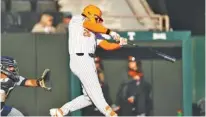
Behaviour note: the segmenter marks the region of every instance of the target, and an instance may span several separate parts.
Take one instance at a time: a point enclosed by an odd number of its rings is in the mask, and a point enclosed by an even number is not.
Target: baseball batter
[[[95,65],[94,60],[94,55],[96,48],[97,45],[99,45],[104,48],[104,49],[109,50],[117,49],[121,47],[121,45],[127,44],[126,40],[120,37],[120,35],[115,32],[110,30],[111,29],[106,28],[102,25],[103,19],[101,18],[102,14],[101,10],[97,7],[93,5],[88,5],[90,6],[85,7],[82,14],[80,15],[74,16],[71,20],[69,26],[69,45],[70,63],[70,67],[73,73],[78,76],[82,84],[83,92],[84,94],[67,103],[60,108],[58,108],[50,109],[50,115],[53,116],[61,116],[66,115],[70,112],[83,108],[92,104],[93,103],[99,110],[102,113],[106,116],[117,116],[117,115],[107,103],[104,98],[103,95],[101,87],[99,83]],[[97,39],[102,39],[99,36],[100,33],[109,35],[115,40],[121,42],[118,44],[108,44],[108,42],[104,40],[98,40],[97,42]]]

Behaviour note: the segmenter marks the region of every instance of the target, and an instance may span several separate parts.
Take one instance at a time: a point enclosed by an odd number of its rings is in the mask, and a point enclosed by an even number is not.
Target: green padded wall
[[[194,58],[193,65],[194,76],[193,79],[193,87],[194,85],[193,92],[193,101],[197,102],[199,100],[204,97],[205,97],[205,36],[195,36],[190,39],[192,39],[193,55],[193,60]]]
[[[2,37],[1,42],[2,40],[1,49],[2,47],[1,53],[2,51],[1,55],[7,56],[11,56],[15,58],[17,60],[20,72],[21,75],[25,77],[32,78],[33,78],[37,77],[36,60],[35,61],[36,56],[35,51],[35,38],[33,35],[29,34],[2,34]],[[14,89],[6,103],[7,104],[16,108],[26,115],[38,115],[36,114],[37,112],[37,90],[34,88],[29,88],[19,87]]]
[[[175,116],[178,114],[176,113],[180,108],[182,111],[183,107],[183,94],[182,70],[182,62],[183,61],[179,60],[174,63],[171,63],[166,61],[158,60],[154,60],[152,64],[152,82],[153,90],[154,110],[154,115],[157,116]]]
[[[52,92],[45,92],[45,91],[41,89],[37,89],[37,115],[45,116],[49,116],[49,109],[52,108],[56,108],[60,107],[64,104],[69,101],[69,72],[70,74],[68,66],[69,64],[69,58],[67,50],[67,40],[65,35],[45,35],[37,34],[39,35],[35,35],[36,39],[36,43],[37,47],[36,51],[37,55],[36,57],[37,61],[37,74],[40,75],[45,68],[49,68],[52,72],[51,71],[52,88]]]
[[[143,58],[142,63],[143,71],[145,76],[145,80],[149,82],[152,86],[152,96],[154,108],[153,113],[153,115],[158,116],[176,116],[176,113],[178,109],[183,109],[183,96],[182,91],[183,93],[182,74],[182,61],[180,60],[174,63],[171,63],[167,61],[161,60],[144,60]],[[113,101],[115,104],[116,99],[116,95],[119,87],[121,83],[127,79],[128,79],[127,75],[127,71],[128,61],[125,59],[121,60],[123,59],[117,60],[119,59],[112,59],[110,56],[110,59],[103,59],[104,70],[106,81],[109,85],[110,90],[110,94]],[[105,52],[104,56],[107,56],[106,52]],[[137,55],[133,55],[133,56],[137,56],[138,54]]]
[[[38,34],[34,35],[28,34],[11,34],[7,35],[2,34],[2,55],[13,56],[17,60],[19,67],[21,75],[30,78],[35,78],[40,77],[44,69],[47,68],[51,69],[52,88],[52,92],[47,92],[40,88],[32,88],[18,87],[12,92],[7,104],[15,107],[28,116],[49,116],[49,108],[54,108],[61,107],[65,103],[69,101],[70,94],[69,81],[69,76],[70,72],[69,67],[69,58],[67,50],[67,40],[64,35],[44,35]]]

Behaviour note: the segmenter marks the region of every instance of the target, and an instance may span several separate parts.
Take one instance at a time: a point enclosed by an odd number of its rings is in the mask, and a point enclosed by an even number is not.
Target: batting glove
[[[120,35],[117,33],[113,31],[111,31],[109,35],[115,40],[118,41],[120,40]]]
[[[127,39],[125,38],[120,37],[120,43],[118,44],[122,45],[120,46],[127,45]]]

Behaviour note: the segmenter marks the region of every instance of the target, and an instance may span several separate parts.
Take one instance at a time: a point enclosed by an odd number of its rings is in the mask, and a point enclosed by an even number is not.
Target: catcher
[[[8,106],[5,105],[5,102],[11,92],[15,87],[16,86],[34,87],[39,87],[43,88],[47,90],[51,90],[51,88],[46,87],[45,82],[47,82],[47,80],[49,80],[50,75],[50,71],[49,69],[45,69],[43,74],[41,78],[35,79],[28,79],[23,77],[19,75],[18,70],[17,62],[11,57],[6,56],[2,56],[1,59],[1,79],[0,77],[1,87],[0,91],[1,99],[0,97],[1,105],[1,116],[23,116],[23,114],[18,110],[12,107]]]

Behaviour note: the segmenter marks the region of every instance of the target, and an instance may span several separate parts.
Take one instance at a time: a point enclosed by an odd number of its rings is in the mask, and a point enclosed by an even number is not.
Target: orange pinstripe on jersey
[[[116,43],[109,43],[108,41],[104,40],[100,42],[99,45],[101,47],[106,50],[115,50],[120,48],[120,45]]]

